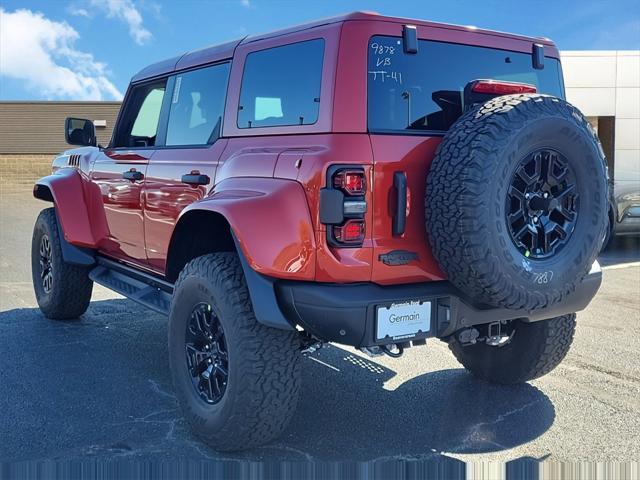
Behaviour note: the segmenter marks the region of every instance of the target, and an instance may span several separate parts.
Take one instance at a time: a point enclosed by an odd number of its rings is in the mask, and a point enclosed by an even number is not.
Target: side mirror
[[[92,120],[68,117],[65,121],[65,139],[68,144],[82,146],[97,146],[95,127]]]

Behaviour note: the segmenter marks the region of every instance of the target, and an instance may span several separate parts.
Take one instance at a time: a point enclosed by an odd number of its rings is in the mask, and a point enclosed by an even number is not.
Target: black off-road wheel
[[[453,337],[449,343],[449,348],[457,359],[467,370],[480,379],[494,383],[505,384],[519,384],[543,376],[551,371],[560,364],[570,349],[576,327],[575,314],[571,314],[531,323],[516,321],[512,322],[512,337],[506,344],[499,346],[492,346],[482,342],[467,346],[463,346]]]
[[[578,110],[562,99],[541,95],[525,94],[498,97],[466,113],[451,128],[441,144],[428,174],[425,204],[427,234],[435,257],[449,280],[475,302],[505,308],[534,310],[562,302],[581,282],[588,273],[602,245],[607,223],[607,176],[603,151],[593,129]]]
[[[63,320],[75,319],[85,313],[90,303],[92,293],[93,283],[89,277],[89,268],[64,262],[62,254],[60,236],[56,215],[55,208],[47,208],[40,213],[35,223],[32,240],[31,255],[33,284],[36,298],[39,308],[48,319]]]
[[[256,321],[239,258],[236,253],[215,253],[196,258],[185,266],[175,286],[169,321],[169,342],[170,367],[178,398],[185,415],[194,432],[216,450],[225,451],[241,450],[259,446],[276,438],[284,431],[296,409],[300,388],[300,343],[296,332],[269,328]]]

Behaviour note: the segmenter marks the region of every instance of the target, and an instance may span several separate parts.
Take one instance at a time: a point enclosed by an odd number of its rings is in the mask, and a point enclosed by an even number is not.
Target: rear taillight
[[[337,247],[356,247],[361,246],[364,240],[366,229],[364,216],[367,210],[367,205],[365,197],[366,189],[366,177],[364,168],[349,166],[331,166],[327,173],[327,186],[321,189],[320,196],[320,221],[327,226],[327,240],[330,245]]]
[[[497,95],[504,95],[526,93],[537,93],[537,88],[533,85],[521,83],[501,81],[491,80],[477,80],[471,89],[475,93],[479,93]]]
[[[366,188],[366,183],[364,173],[362,170],[340,170],[333,175],[333,185],[334,187],[342,190],[349,195],[353,196],[356,195],[364,195]]]
[[[336,242],[353,245],[354,244],[362,244],[365,234],[365,224],[364,220],[355,220],[347,220],[342,226],[333,226],[333,238]]]

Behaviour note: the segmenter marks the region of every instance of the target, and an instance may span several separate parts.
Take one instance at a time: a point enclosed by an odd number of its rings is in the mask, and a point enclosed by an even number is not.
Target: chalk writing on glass
[[[376,67],[385,66],[390,66],[391,64],[391,58],[389,57],[380,57],[376,58]]]
[[[372,70],[367,72],[373,76],[373,81],[379,81],[383,83],[390,80],[399,84],[402,84],[402,73],[396,71],[376,70]]]
[[[378,42],[373,42],[370,47],[372,48],[377,55],[394,55],[395,53],[395,49],[397,49],[393,46],[383,45],[376,43]]]

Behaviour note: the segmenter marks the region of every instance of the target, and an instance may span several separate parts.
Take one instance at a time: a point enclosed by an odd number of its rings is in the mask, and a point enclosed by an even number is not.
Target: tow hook
[[[384,353],[393,358],[397,358],[401,357],[404,351],[404,349],[402,345],[396,344],[391,344],[387,345],[383,345],[380,347],[383,353]]]
[[[459,332],[457,336],[457,341],[463,346],[468,346],[473,345],[479,342],[483,342],[490,346],[499,347],[508,343],[513,336],[515,330],[509,335],[503,333],[501,328],[505,321],[498,321],[487,325],[487,335],[483,337],[480,336],[480,332],[475,328],[468,328]]]
[[[306,356],[311,354],[322,348],[323,344],[323,342],[319,341],[311,341],[302,345],[302,346],[300,350],[301,354]]]
[[[488,325],[488,334],[485,340],[485,343],[490,346],[494,346],[498,347],[503,345],[507,343],[511,339],[511,335],[506,335],[502,334],[501,329],[502,322],[494,322]]]

